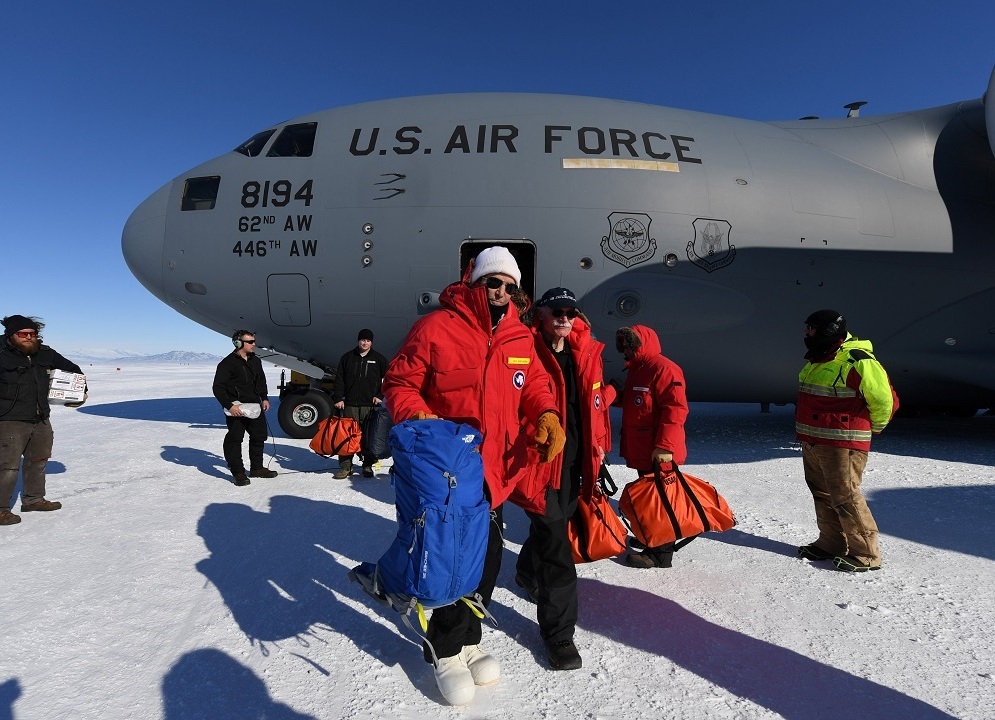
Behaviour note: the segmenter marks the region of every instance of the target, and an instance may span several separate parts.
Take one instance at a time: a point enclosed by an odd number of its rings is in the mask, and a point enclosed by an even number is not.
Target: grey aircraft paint
[[[147,289],[184,316],[227,336],[237,327],[252,327],[272,360],[317,378],[333,367],[360,327],[374,328],[377,349],[390,357],[415,319],[437,307],[438,294],[485,244],[504,243],[517,256],[530,296],[558,285],[574,290],[597,335],[608,343],[605,359],[608,377],[621,373],[620,357],[610,348],[617,327],[642,323],[657,329],[665,352],[685,369],[690,400],[792,402],[803,353],[803,319],[815,309],[832,306],[845,314],[852,333],[872,341],[905,404],[988,407],[995,401],[995,272],[995,159],[995,109],[978,100],[901,114],[780,122],[757,122],[621,101],[567,96],[495,93],[430,96],[365,103],[315,113],[275,126],[235,150],[184,173],[152,194],[127,220],[121,244],[130,269]]]

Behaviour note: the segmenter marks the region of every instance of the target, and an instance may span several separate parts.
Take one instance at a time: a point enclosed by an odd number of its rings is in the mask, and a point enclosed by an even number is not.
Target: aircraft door
[[[285,327],[302,327],[311,325],[311,317],[309,281],[306,275],[294,273],[272,274],[267,277],[267,292],[270,318],[275,325]]]

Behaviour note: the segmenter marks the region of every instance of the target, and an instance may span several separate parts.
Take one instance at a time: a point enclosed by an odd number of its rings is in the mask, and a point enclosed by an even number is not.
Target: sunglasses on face
[[[246,339],[241,341],[243,342],[242,343],[247,345],[248,344],[256,344],[256,340],[254,339],[250,340]]]
[[[575,308],[558,308],[549,310],[554,318],[560,318],[564,316],[571,320],[576,319],[579,315],[579,310]]]
[[[513,294],[517,292],[520,287],[514,283],[506,283],[503,281],[496,277],[487,277],[484,281],[484,285],[491,290],[496,290],[504,286],[506,294]]]
[[[25,339],[36,338],[38,335],[36,331],[22,330],[24,331],[18,331],[13,334],[20,339]]]

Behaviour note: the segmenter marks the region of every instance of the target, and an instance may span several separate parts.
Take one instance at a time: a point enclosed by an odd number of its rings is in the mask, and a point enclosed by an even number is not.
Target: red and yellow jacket
[[[672,453],[674,462],[681,466],[686,461],[687,455],[684,425],[688,412],[684,374],[677,364],[661,354],[661,346],[656,332],[647,326],[635,325],[631,329],[643,343],[627,366],[628,371],[622,398],[621,454],[629,467],[645,472],[652,470],[652,456],[655,448],[660,448]]]
[[[580,399],[582,432],[580,452],[582,485],[581,492],[585,498],[590,499],[600,471],[602,453],[607,453],[611,448],[609,408],[616,398],[616,390],[604,382],[602,355],[604,344],[592,337],[590,326],[578,317],[567,340],[577,372],[577,388]],[[559,488],[562,472],[562,455],[557,455],[551,462],[531,466],[526,478],[520,482],[509,500],[529,511],[541,514],[545,512],[545,492],[548,487]],[[537,313],[532,328],[537,356],[548,373],[556,399],[556,407],[562,419],[567,417],[565,381],[560,367],[552,351],[539,330],[540,319]],[[534,433],[532,427],[527,427],[527,432]]]
[[[899,404],[886,372],[873,354],[872,343],[861,340],[849,334],[833,355],[821,361],[806,363],[799,375],[799,389],[796,410],[796,430],[798,441],[866,451],[870,449],[872,435],[881,432],[893,416]]]
[[[486,481],[492,507],[500,505],[539,457],[525,428],[526,422],[534,426],[542,412],[557,410],[548,374],[536,356],[532,333],[521,322],[514,304],[509,302],[506,314],[493,333],[485,288],[470,288],[462,281],[448,285],[439,298],[443,307],[416,321],[389,366],[382,389],[385,402],[395,423],[405,422],[421,412],[459,423],[467,423],[484,434],[481,450]]]

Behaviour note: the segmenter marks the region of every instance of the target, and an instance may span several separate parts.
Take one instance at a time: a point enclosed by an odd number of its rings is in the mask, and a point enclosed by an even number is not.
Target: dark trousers
[[[46,420],[36,423],[13,421],[0,421],[0,510],[11,510],[13,501],[13,496],[23,455],[23,483],[21,499],[22,508],[44,499],[46,483],[46,466],[53,448],[53,432],[51,424]]]
[[[346,405],[341,412],[341,417],[348,417],[356,419],[361,427],[373,408],[373,406],[354,406]],[[351,469],[353,462],[354,454],[344,455],[340,454],[338,457],[340,468],[347,468]],[[368,461],[364,456],[363,461],[364,468],[371,468],[374,462],[371,457]]]
[[[427,638],[434,648],[437,657],[442,658],[455,656],[466,646],[479,644],[482,636],[481,621],[462,600],[456,603],[433,610],[428,629]],[[491,510],[491,521],[482,577],[476,592],[480,597],[485,607],[489,606],[500,569],[501,557],[503,546],[503,514],[501,506]],[[431,663],[432,657],[428,646],[423,648],[425,660]]]
[[[581,477],[579,465],[564,466],[559,489],[548,489],[546,496],[546,512],[542,515],[527,513],[531,521],[529,535],[522,547],[517,565],[517,572],[525,578],[534,581],[537,588],[537,620],[542,638],[549,643],[572,640],[578,616],[577,576],[570,543],[567,534],[567,522],[576,510]]]
[[[223,442],[223,450],[225,459],[232,473],[245,472],[242,456],[242,444],[244,436],[247,432],[249,436],[249,457],[251,469],[258,469],[263,467],[264,444],[268,436],[265,415],[261,412],[259,417],[252,419],[245,417],[238,417],[226,416],[226,422],[228,430]]]

